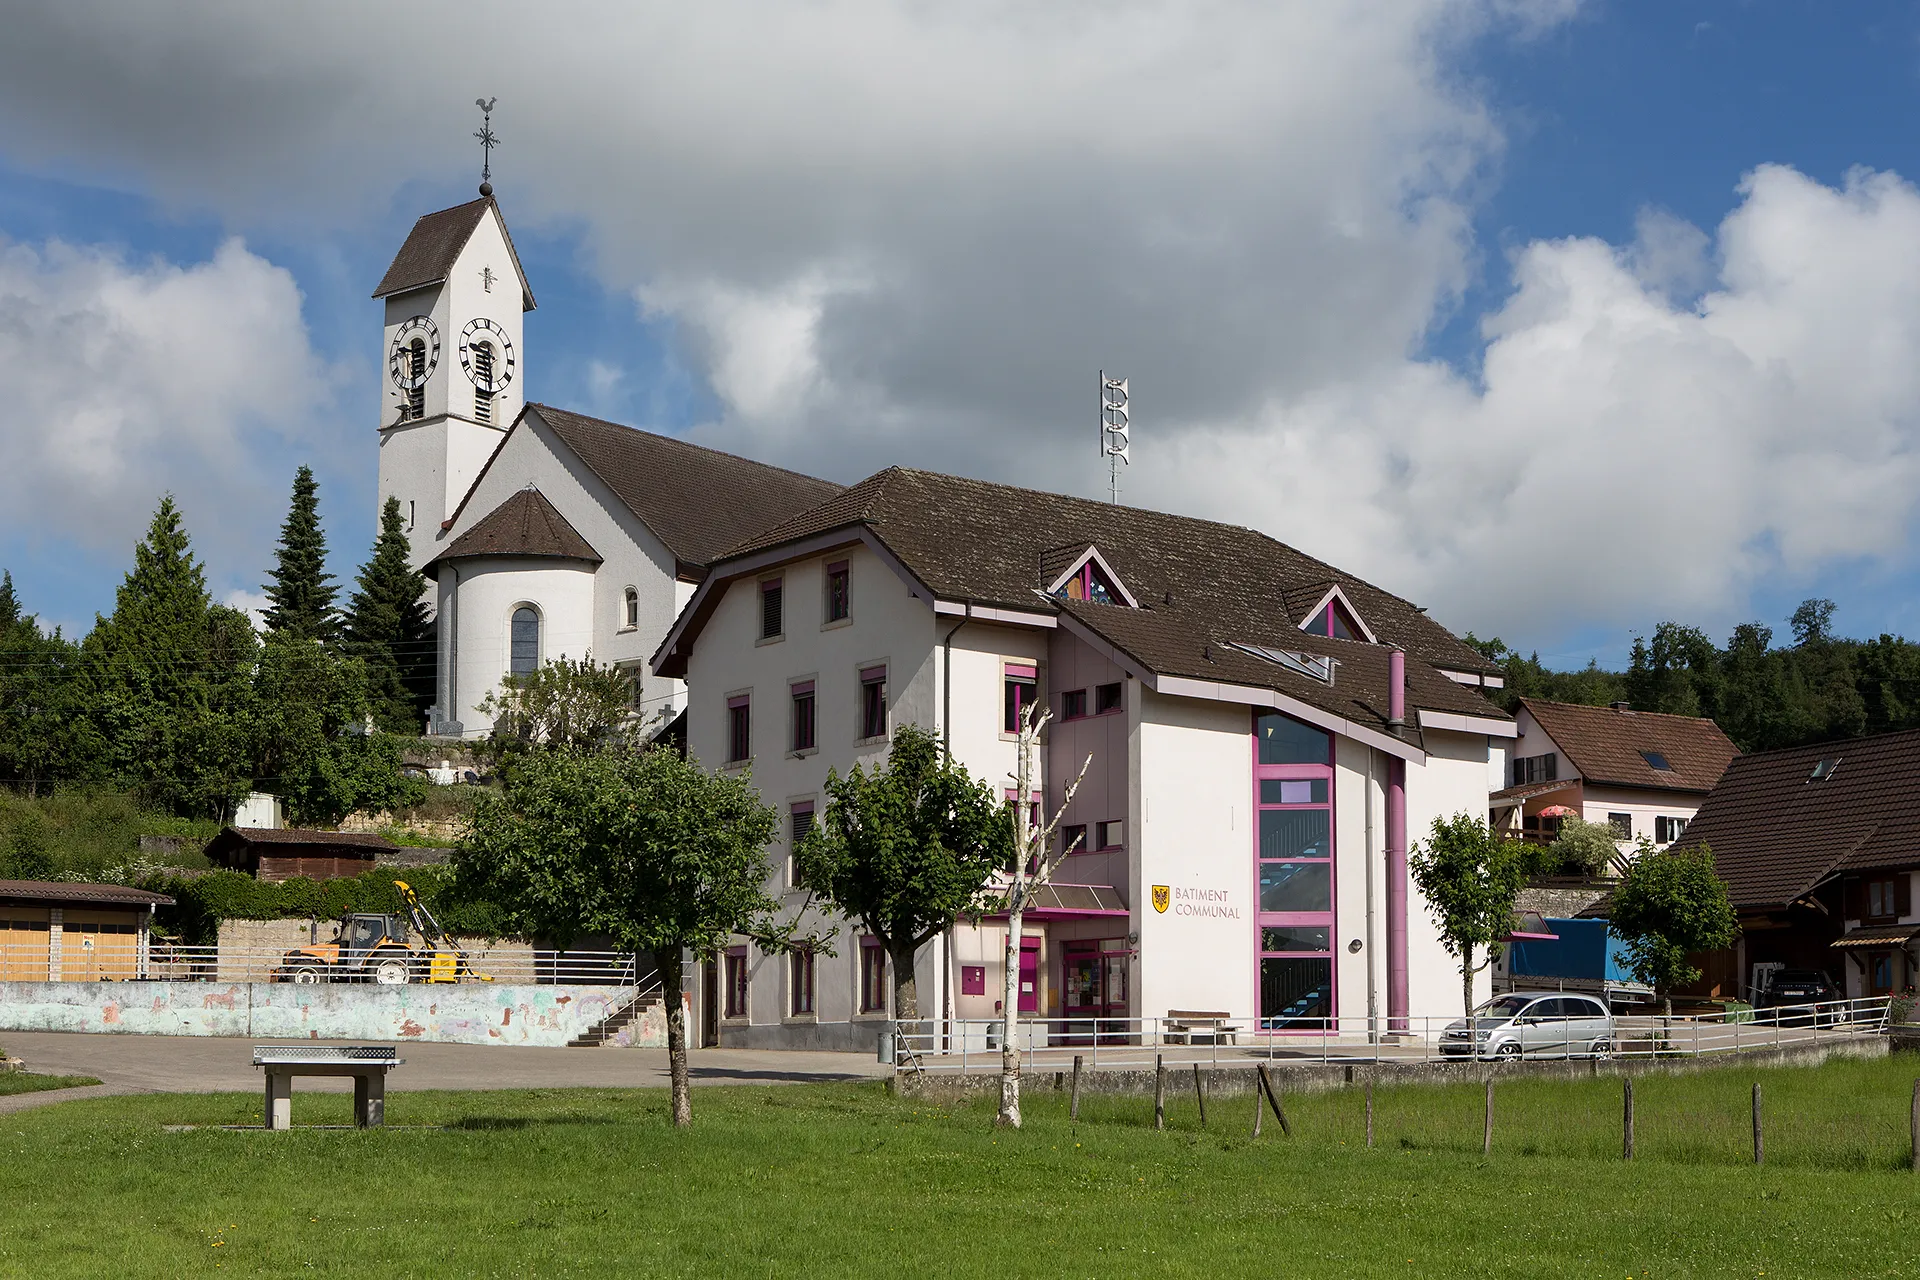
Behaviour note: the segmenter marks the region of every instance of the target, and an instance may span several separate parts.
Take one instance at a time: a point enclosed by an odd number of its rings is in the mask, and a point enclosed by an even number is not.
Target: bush
[[[318,881],[299,876],[280,883],[259,881],[242,873],[224,870],[187,877],[167,869],[142,878],[139,887],[174,897],[175,906],[159,908],[155,920],[165,933],[191,945],[215,945],[222,920],[267,920],[287,918],[334,919],[356,913],[404,914],[406,908],[394,881],[405,880],[445,928],[454,933],[501,936],[503,915],[494,904],[455,897],[451,869],[443,867],[420,867],[405,871],[373,870],[357,876]]]

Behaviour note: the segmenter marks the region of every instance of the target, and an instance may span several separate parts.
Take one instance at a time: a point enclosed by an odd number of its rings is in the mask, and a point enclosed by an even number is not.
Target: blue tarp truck
[[[1608,921],[1600,918],[1544,918],[1544,932],[1554,936],[1517,935],[1508,940],[1504,966],[1512,989],[1580,990],[1605,995],[1647,993],[1648,987],[1634,981],[1626,966],[1626,944],[1608,932]]]

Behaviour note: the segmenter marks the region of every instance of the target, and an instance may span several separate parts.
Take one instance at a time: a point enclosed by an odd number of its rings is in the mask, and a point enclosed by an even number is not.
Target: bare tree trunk
[[[686,1021],[682,991],[681,948],[659,948],[654,951],[655,964],[662,979],[666,1013],[671,1091],[671,1112],[675,1127],[691,1127],[692,1115],[687,1050]]]
[[[902,1023],[919,1019],[915,965],[916,948],[909,944],[889,945],[889,958],[894,970],[894,1018]]]
[[[1480,1051],[1477,1036],[1477,1020],[1474,1015],[1473,980],[1472,950],[1471,945],[1464,945],[1461,966],[1463,989],[1463,1012],[1466,1019],[1469,1051],[1470,1055],[1477,1060]]]
[[[1003,991],[1002,1062],[1000,1108],[995,1121],[996,1127],[1021,1128],[1020,1093],[1020,1060],[1016,1040],[1021,948],[1024,908],[1023,902],[1009,914]],[[1023,816],[1018,822],[1023,834],[1027,822]]]

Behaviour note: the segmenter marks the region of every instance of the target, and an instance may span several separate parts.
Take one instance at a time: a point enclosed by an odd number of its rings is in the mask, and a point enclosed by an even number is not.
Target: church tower
[[[482,183],[478,200],[423,216],[416,223],[374,293],[385,305],[378,489],[380,508],[389,496],[398,497],[407,524],[416,569],[437,554],[442,522],[450,517],[524,404],[522,317],[536,305],[488,182]]]

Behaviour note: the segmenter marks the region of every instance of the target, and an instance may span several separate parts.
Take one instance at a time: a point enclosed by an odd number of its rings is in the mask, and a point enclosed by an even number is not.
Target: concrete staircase
[[[658,984],[640,990],[628,1001],[604,1019],[569,1042],[567,1047],[598,1047],[606,1045],[624,1028],[651,1008],[662,1003],[663,993]]]

